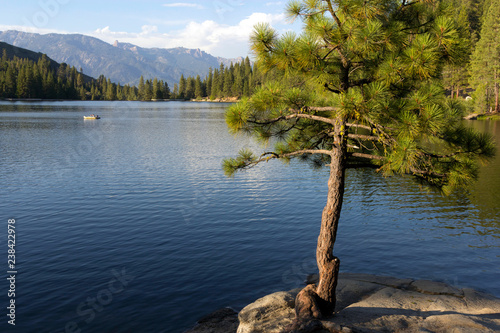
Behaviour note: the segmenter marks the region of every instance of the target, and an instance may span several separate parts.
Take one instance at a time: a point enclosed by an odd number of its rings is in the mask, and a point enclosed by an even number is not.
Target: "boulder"
[[[279,332],[292,323],[295,313],[294,309],[295,305],[295,299],[300,289],[296,289],[288,292],[277,292],[261,298],[250,304],[241,310],[238,316],[240,322],[237,333],[262,333]]]
[[[464,117],[462,117],[466,120],[477,120],[477,119],[479,115],[480,114],[474,113],[472,114],[470,114]]]
[[[216,311],[198,320],[198,321],[195,327],[189,330],[183,333],[236,333],[239,324],[238,317],[238,313],[230,308],[224,308]]]
[[[331,318],[327,318],[321,321],[323,328],[314,332],[457,332],[500,332],[500,299],[471,289],[453,287],[440,282],[421,280],[401,279],[363,274],[340,274],[337,289],[337,299],[336,314]],[[244,308],[239,315],[238,333],[279,333],[291,323],[294,317],[295,296],[299,290],[288,292],[278,292],[262,298]]]

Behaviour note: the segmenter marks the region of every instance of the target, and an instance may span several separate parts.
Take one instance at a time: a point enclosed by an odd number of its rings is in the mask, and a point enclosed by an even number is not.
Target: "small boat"
[[[100,119],[100,116],[96,115],[92,115],[90,116],[85,116],[82,118],[87,119]]]

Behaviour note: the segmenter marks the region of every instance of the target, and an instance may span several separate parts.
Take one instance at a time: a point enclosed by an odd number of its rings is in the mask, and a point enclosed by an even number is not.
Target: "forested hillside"
[[[4,43],[0,43],[0,51],[2,55],[0,62],[0,98],[34,99],[62,99],[85,100],[137,100],[166,99],[170,98],[170,90],[167,83],[157,78],[143,82],[142,91],[134,86],[116,84],[102,75],[97,79],[91,78],[75,68],[64,63],[59,64],[43,54],[34,52]]]
[[[92,80],[90,77],[85,76],[75,68],[71,67],[66,64],[59,64],[50,59],[44,54],[39,54],[3,43],[1,43],[0,48],[2,56],[0,60],[0,97],[7,98],[33,98],[56,99],[75,99],[86,98],[87,88]]]

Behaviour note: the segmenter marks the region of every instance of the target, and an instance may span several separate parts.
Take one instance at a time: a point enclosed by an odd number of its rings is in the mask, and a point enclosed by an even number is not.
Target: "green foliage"
[[[500,79],[500,0],[492,0],[485,14],[484,24],[482,26],[480,39],[472,56],[471,68],[472,84],[476,91],[475,98],[477,109],[484,112],[490,112],[488,111],[500,112],[500,99],[499,95]]]
[[[247,97],[264,81],[266,80],[266,76],[258,72],[255,67],[253,69],[247,56],[242,63],[231,64],[228,68],[221,63],[220,68],[213,70],[211,67],[208,74],[203,80],[198,76],[194,78],[190,76],[186,78],[182,75],[179,82],[177,98],[189,100],[194,98],[199,99],[208,98],[210,99],[236,97],[236,98]]]
[[[477,177],[477,159],[488,159],[495,153],[491,138],[463,128],[461,121],[463,107],[446,98],[442,80],[443,68],[462,65],[468,60],[468,41],[463,25],[453,19],[454,11],[443,2],[427,0],[408,3],[396,1],[312,1],[293,1],[287,6],[289,18],[302,19],[304,26],[301,36],[288,33],[281,36],[267,24],[256,25],[251,41],[259,68],[274,78],[255,90],[253,94],[227,110],[226,121],[231,131],[250,134],[264,143],[277,142],[273,152],[266,152],[258,159],[246,151],[237,158],[223,162],[227,174],[272,158],[289,159],[295,157],[305,158],[315,166],[329,163],[333,150],[345,151],[348,166],[373,166],[386,175],[398,174],[410,175],[449,194],[454,188],[465,186]]]
[[[240,149],[239,155],[237,158],[224,160],[223,165],[223,169],[226,175],[229,176],[233,176],[235,171],[241,167],[244,166],[248,166],[257,160],[256,159],[256,158],[251,151],[246,149],[242,149],[241,151]]]
[[[25,58],[21,59],[16,56],[9,58],[5,55],[0,62],[0,97],[7,98],[40,98],[81,99],[80,90],[86,85],[80,73],[77,72],[75,68],[62,64],[56,69],[48,60],[46,56],[42,56],[37,62]]]

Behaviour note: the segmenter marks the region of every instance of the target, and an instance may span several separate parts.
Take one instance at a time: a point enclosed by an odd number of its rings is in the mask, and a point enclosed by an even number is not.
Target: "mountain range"
[[[186,77],[199,75],[203,78],[208,72],[210,67],[218,68],[222,62],[226,67],[232,62],[242,61],[244,58],[230,59],[215,57],[199,49],[175,48],[166,49],[158,48],[144,48],[127,43],[121,43],[117,41],[112,45],[96,38],[80,34],[43,34],[31,33],[9,30],[0,33],[0,41],[37,52],[45,53],[50,58],[60,63],[65,63],[82,70],[85,74],[96,78],[101,75],[111,79],[114,83],[138,85],[141,74],[146,79],[156,77],[167,82],[171,87],[178,82],[182,74]]]

